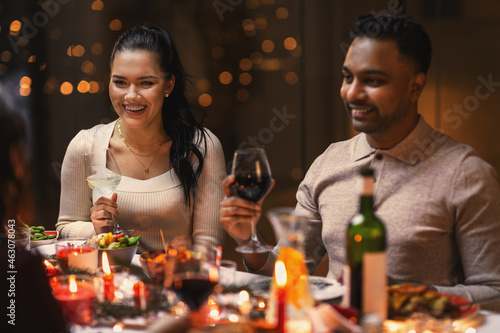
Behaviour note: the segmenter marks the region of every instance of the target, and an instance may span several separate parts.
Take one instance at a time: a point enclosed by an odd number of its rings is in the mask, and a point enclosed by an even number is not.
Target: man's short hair
[[[395,41],[401,54],[415,61],[419,72],[427,73],[431,60],[432,47],[429,36],[421,24],[410,18],[403,15],[381,14],[372,14],[374,15],[361,16],[357,19],[351,31],[351,37],[354,39],[358,37],[364,37],[374,39],[383,39]]]

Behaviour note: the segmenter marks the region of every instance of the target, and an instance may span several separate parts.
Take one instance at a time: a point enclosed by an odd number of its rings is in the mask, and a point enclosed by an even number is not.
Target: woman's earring
[[[169,94],[167,92],[165,95],[165,98],[168,98],[169,96]]]

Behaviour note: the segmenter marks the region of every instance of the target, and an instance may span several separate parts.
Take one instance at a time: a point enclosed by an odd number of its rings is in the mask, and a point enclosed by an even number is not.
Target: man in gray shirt
[[[380,14],[358,18],[351,32],[354,40],[349,49],[342,69],[343,79],[341,94],[354,128],[361,133],[349,140],[332,144],[311,166],[298,190],[296,211],[318,222],[307,231],[305,245],[307,258],[313,271],[327,252],[329,257],[328,277],[335,278],[341,275],[345,259],[345,234],[348,222],[359,209],[359,188],[357,184],[360,167],[370,165],[375,171],[374,206],[377,214],[386,225],[388,245],[387,271],[391,283],[409,282],[425,284],[440,292],[458,295],[474,300],[500,295],[500,252],[496,243],[500,240],[500,190],[494,169],[477,155],[474,150],[431,128],[418,113],[418,100],[426,82],[426,75],[431,59],[431,45],[429,37],[420,24],[404,16]],[[244,244],[249,237],[248,220],[260,217],[260,205],[230,195],[229,187],[233,179],[230,175],[224,182],[226,198],[221,204],[221,223],[238,244]],[[279,246],[273,252],[262,254],[244,254],[244,261],[250,271],[266,274],[271,274]],[[488,308],[500,311],[500,302],[489,304]]]

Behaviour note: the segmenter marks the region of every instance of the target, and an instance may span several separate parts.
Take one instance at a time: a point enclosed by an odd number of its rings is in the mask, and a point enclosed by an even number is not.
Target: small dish
[[[52,230],[50,231],[45,231],[42,233],[49,235],[55,235],[56,237],[50,239],[40,240],[34,241],[36,240],[31,240],[30,242],[30,246],[31,248],[35,248],[42,245],[46,245],[55,243],[58,237],[58,231]]]

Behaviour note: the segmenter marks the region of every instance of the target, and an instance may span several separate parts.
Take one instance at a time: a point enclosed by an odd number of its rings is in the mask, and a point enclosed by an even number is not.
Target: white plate
[[[55,238],[42,240],[35,241],[33,240],[30,241],[30,247],[31,249],[36,248],[43,245],[51,244],[55,243],[57,239],[58,233],[57,231],[46,231],[43,233],[51,234],[55,234],[56,236]]]
[[[51,256],[55,255],[55,245],[53,242],[52,244],[40,245],[33,250],[38,252],[43,256]]]
[[[332,299],[343,296],[345,292],[345,287],[335,280],[324,278],[326,277],[312,276],[308,276],[310,290],[313,298],[318,301],[323,301]],[[269,297],[269,291],[272,279],[274,279],[270,277],[266,277],[252,282],[248,287],[252,292],[259,295],[263,297]]]

